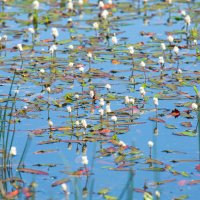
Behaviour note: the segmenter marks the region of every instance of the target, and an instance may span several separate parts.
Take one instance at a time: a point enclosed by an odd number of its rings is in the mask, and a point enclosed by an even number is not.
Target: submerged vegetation
[[[199,90],[200,76],[199,68],[200,56],[199,43],[200,1],[144,1],[118,0],[114,1],[64,0],[37,1],[3,0],[1,4],[0,21],[0,65],[1,69],[0,82],[1,95],[0,100],[0,199],[101,199],[111,200],[120,199],[143,199],[147,200],[158,199],[197,199],[199,190],[200,152],[200,94]]]

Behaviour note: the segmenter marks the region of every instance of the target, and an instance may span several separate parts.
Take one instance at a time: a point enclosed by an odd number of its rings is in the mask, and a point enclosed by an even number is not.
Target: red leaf
[[[70,179],[69,178],[65,178],[60,180],[59,180],[55,182],[50,186],[54,187],[70,181]]]
[[[149,120],[158,122],[165,123],[165,121],[159,118],[151,118],[150,116]]]
[[[172,112],[170,114],[170,115],[175,117],[176,118],[180,116],[180,111],[177,109],[176,109],[172,110]]]
[[[186,185],[188,181],[186,180],[180,180],[179,182],[178,180],[178,185],[181,186],[182,186]]]
[[[43,171],[37,170],[26,168],[18,168],[20,169],[16,169],[21,172],[34,174],[41,175],[48,175],[48,173]]]
[[[200,171],[200,164],[196,166],[195,169],[198,171]]]
[[[6,194],[6,198],[9,199],[16,197],[19,193],[19,190],[17,189],[11,192],[9,192]]]
[[[23,188],[22,191],[24,194],[26,198],[30,198],[33,194],[30,190],[29,188]]]

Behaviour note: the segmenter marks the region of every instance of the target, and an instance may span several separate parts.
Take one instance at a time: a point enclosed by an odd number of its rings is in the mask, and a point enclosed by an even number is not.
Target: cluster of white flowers
[[[17,44],[17,47],[20,52],[24,51],[23,50],[22,44]]]
[[[149,148],[152,148],[154,145],[155,144],[151,141],[148,141],[148,144]]]
[[[198,109],[198,105],[196,103],[192,103],[191,106],[193,110],[197,110]]]
[[[130,54],[134,54],[134,47],[133,46],[129,46],[128,49]]]
[[[163,56],[160,56],[158,60],[158,62],[160,65],[164,65],[165,62]]]
[[[15,146],[12,146],[10,150],[10,155],[12,156],[16,156],[17,154],[17,150]]]
[[[95,95],[93,90],[89,90],[91,91],[89,93],[91,98],[95,97],[93,96]]]
[[[158,104],[158,98],[156,97],[154,97],[153,100],[155,106],[158,106],[159,102]]]
[[[161,48],[164,52],[166,50],[166,46],[165,43],[161,43]]]
[[[97,30],[98,28],[99,30],[99,23],[98,22],[94,22],[93,24],[93,28]]]
[[[144,68],[146,65],[144,61],[141,61],[140,64],[140,66]]]
[[[108,10],[104,9],[101,13],[101,17],[104,19],[108,19],[107,18],[109,14]]]
[[[33,0],[32,6],[34,10],[38,10],[39,8],[39,4],[40,6],[39,1],[35,0],[34,2]]]
[[[54,44],[50,47],[49,52],[53,55],[56,50],[57,50],[57,46]]]
[[[51,33],[55,39],[56,38],[59,36],[59,33],[56,27],[54,27],[51,29]]]
[[[84,165],[88,165],[88,161],[89,163],[87,156],[85,155],[84,154],[81,158],[81,163]]]
[[[85,119],[82,119],[81,121],[82,127],[86,129],[87,127],[87,123]]]
[[[117,122],[117,117],[116,116],[112,116],[111,119],[113,122]]]
[[[118,40],[115,33],[114,34],[111,39],[112,43],[115,45],[119,44],[118,43]]]
[[[105,102],[103,98],[100,98],[99,100],[99,104],[101,107],[105,105]]]
[[[92,59],[93,55],[92,56],[92,52],[88,52],[87,55],[88,58],[91,59]]]
[[[144,88],[145,87],[140,87],[139,89],[140,91],[140,93],[143,97],[146,93],[146,92]]]
[[[71,106],[67,106],[67,112],[71,113],[72,111],[72,110]]]
[[[174,46],[173,50],[176,55],[178,55],[179,51],[179,48],[176,46]]]
[[[49,118],[48,120],[48,124],[50,128],[53,127],[53,123]]]
[[[172,43],[174,40],[173,36],[171,35],[170,34],[167,38],[170,43]]]
[[[124,98],[124,102],[125,104],[129,104],[130,102],[129,96],[125,96]]]
[[[108,91],[109,90],[111,89],[111,85],[110,84],[106,84],[105,87]]]

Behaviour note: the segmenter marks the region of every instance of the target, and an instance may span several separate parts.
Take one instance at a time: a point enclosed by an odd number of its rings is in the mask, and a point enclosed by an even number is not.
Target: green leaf
[[[165,124],[165,127],[169,129],[177,129],[177,127],[173,125],[167,124]]]
[[[182,195],[176,198],[173,199],[175,200],[181,200],[188,199],[190,197],[187,195]]]
[[[196,86],[193,86],[193,88],[197,96],[199,93],[199,92]]]
[[[117,197],[112,196],[108,195],[106,195],[103,197],[107,200],[117,200]]]
[[[102,189],[97,193],[100,195],[106,195],[110,190],[108,188],[104,188]]]
[[[187,136],[192,137],[197,136],[196,132],[191,130],[187,130],[182,132],[177,133],[173,133],[176,135],[183,136]]]
[[[153,198],[152,194],[148,193],[150,192],[145,192],[144,195],[144,200],[153,200]]]

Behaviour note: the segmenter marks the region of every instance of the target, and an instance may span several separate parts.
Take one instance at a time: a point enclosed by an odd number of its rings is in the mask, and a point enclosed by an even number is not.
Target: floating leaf
[[[108,195],[104,195],[104,199],[109,200],[117,200],[117,197],[112,196]]]
[[[104,188],[99,191],[98,192],[99,195],[106,195],[110,190],[108,188]]]
[[[191,122],[182,122],[181,125],[187,127],[192,127],[192,126]]]
[[[169,129],[177,129],[177,127],[173,125],[167,124],[165,124],[165,127]]]
[[[149,120],[157,122],[165,123],[165,121],[159,118],[154,118],[150,117]]]
[[[9,199],[14,199],[17,195],[18,197],[19,191],[19,189],[17,189],[11,192],[6,193],[6,198]]]
[[[197,136],[196,131],[191,130],[187,130],[182,132],[176,133],[173,134],[175,135],[182,136],[186,136],[193,137]]]
[[[68,178],[64,178],[62,179],[57,181],[51,184],[53,185],[50,186],[54,187],[62,184],[65,183],[69,182],[71,180]]]
[[[48,175],[48,173],[43,171],[37,170],[26,168],[18,168],[17,171],[25,173],[28,173],[40,175]]]

